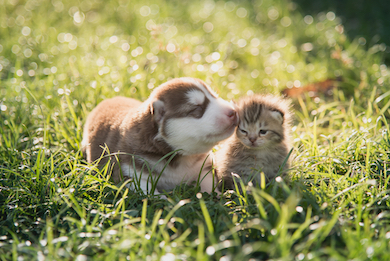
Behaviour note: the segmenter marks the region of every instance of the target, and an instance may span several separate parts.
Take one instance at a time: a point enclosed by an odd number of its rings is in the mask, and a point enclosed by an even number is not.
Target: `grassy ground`
[[[222,260],[390,260],[390,209],[389,196],[390,162],[389,109],[390,105],[389,70],[383,63],[385,47],[379,43],[368,47],[364,41],[347,38],[338,17],[331,11],[314,17],[301,14],[296,4],[286,0],[240,1],[131,1],[35,1],[0,0],[0,260]],[[152,89],[168,79],[180,76],[198,77],[207,81],[223,98],[234,99],[252,92],[280,93],[285,87],[302,86],[327,79],[342,78],[332,95],[310,98],[308,93],[295,100],[294,161],[289,180],[278,179],[264,189],[248,188],[252,193],[229,193],[220,198],[215,195],[200,194],[196,187],[181,185],[169,194],[169,201],[131,192],[109,180],[105,169],[99,170],[84,161],[80,149],[83,123],[88,112],[101,100],[118,95],[145,99]]]

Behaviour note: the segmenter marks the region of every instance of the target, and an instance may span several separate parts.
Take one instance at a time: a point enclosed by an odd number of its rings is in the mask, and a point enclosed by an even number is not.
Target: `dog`
[[[183,182],[188,184],[199,181],[201,191],[211,193],[217,185],[217,178],[213,176],[211,150],[216,144],[232,135],[238,123],[238,116],[232,105],[228,102],[218,97],[205,82],[199,79],[186,77],[172,79],[156,88],[145,102],[141,102],[132,98],[118,97],[102,101],[87,117],[83,135],[82,148],[88,162],[91,163],[99,159],[101,164],[106,164],[110,158],[113,164],[112,175],[114,182],[118,183],[124,179],[133,179],[132,189],[139,188],[146,194],[159,194],[163,191],[169,191]]]

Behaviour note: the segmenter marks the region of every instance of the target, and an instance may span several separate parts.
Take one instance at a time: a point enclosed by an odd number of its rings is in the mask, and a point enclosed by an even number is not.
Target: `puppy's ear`
[[[271,116],[272,117],[276,120],[282,125],[284,121],[283,114],[282,112],[275,110],[276,111],[272,111],[270,112]]]
[[[163,118],[165,114],[165,107],[164,102],[160,100],[157,100],[153,102],[151,106],[151,113],[153,116],[154,120],[158,123],[160,123]]]

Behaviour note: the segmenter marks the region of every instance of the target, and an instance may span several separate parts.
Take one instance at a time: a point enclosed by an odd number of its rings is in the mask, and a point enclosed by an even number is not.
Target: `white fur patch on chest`
[[[177,167],[170,167],[169,165],[161,176],[158,185],[159,189],[168,190],[172,189],[179,184],[184,183],[191,184],[189,183],[195,182],[195,184],[198,179],[202,180],[202,177],[206,174],[205,171],[208,170],[211,165],[211,159],[207,158],[203,158],[198,160],[194,160],[194,156],[191,155],[187,156],[183,156],[179,163]]]
[[[155,186],[157,189],[153,194],[158,194],[163,191],[170,191],[178,185],[195,183],[199,180],[201,184],[201,190],[211,193],[213,186],[216,186],[216,181],[213,177],[211,171],[212,159],[205,154],[205,158],[200,158],[196,155],[183,156],[176,167],[171,166],[158,161],[148,160],[148,168],[145,167],[142,174],[140,169],[135,169],[127,163],[121,164],[122,172],[124,176],[131,178],[136,181],[130,187],[133,189],[140,189],[147,193],[151,193],[151,188]],[[148,169],[153,171],[155,175],[151,175],[147,171]],[[157,184],[153,185],[151,184],[157,182]],[[160,177],[156,176],[156,175],[160,175]]]

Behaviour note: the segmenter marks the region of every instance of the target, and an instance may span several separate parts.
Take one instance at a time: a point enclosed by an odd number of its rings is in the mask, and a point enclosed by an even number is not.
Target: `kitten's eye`
[[[237,129],[243,134],[247,135],[248,134],[247,131],[244,130],[240,128]]]
[[[265,130],[260,130],[259,133],[260,135],[264,135],[269,131]]]

